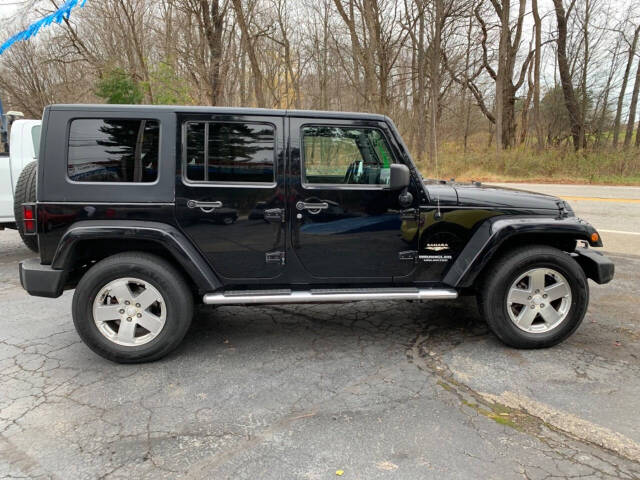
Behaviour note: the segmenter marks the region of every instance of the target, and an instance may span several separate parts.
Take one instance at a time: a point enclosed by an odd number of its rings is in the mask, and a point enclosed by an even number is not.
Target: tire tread
[[[23,225],[23,213],[22,204],[36,201],[37,169],[37,161],[32,161],[25,166],[20,174],[16,183],[14,198],[14,215],[16,227],[23,242],[29,249],[37,253],[39,251],[38,244],[38,240],[36,235],[25,235]]]

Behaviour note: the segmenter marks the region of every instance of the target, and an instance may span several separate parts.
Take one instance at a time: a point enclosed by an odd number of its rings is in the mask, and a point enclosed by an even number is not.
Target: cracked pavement
[[[109,479],[140,478],[329,479],[344,469],[344,479],[502,478],[527,479],[576,478],[640,478],[640,342],[639,257],[615,256],[618,277],[608,286],[591,285],[592,303],[582,327],[566,342],[552,349],[533,351],[513,350],[498,343],[479,319],[473,299],[427,303],[391,302],[286,306],[201,308],[179,350],[159,362],[142,365],[116,365],[97,356],[80,342],[71,322],[71,291],[56,300],[28,296],[18,284],[17,261],[32,256],[12,230],[0,233],[0,478]]]

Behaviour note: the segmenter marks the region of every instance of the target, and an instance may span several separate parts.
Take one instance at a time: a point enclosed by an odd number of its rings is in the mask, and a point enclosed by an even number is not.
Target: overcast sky
[[[11,0],[0,0],[0,17],[5,17],[12,14],[17,8],[19,6],[25,3],[21,1]]]

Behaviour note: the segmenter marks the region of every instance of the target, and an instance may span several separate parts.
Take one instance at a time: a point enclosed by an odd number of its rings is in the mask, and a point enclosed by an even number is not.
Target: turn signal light
[[[23,205],[23,216],[24,234],[36,234],[35,206],[34,205]]]
[[[597,232],[593,232],[595,233],[592,233],[590,239],[591,237],[591,242],[595,243],[599,241],[599,234]]]

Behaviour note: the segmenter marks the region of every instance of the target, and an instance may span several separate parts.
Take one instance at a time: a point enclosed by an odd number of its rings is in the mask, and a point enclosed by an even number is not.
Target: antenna
[[[438,138],[437,133],[436,122],[437,110],[436,99],[432,99],[432,106],[431,119],[432,127],[431,129],[433,137],[433,154],[435,162],[435,171],[436,181],[440,182],[439,171],[438,146]],[[439,220],[442,216],[440,206],[440,200],[439,189],[436,189],[437,203],[437,210],[434,219]]]

